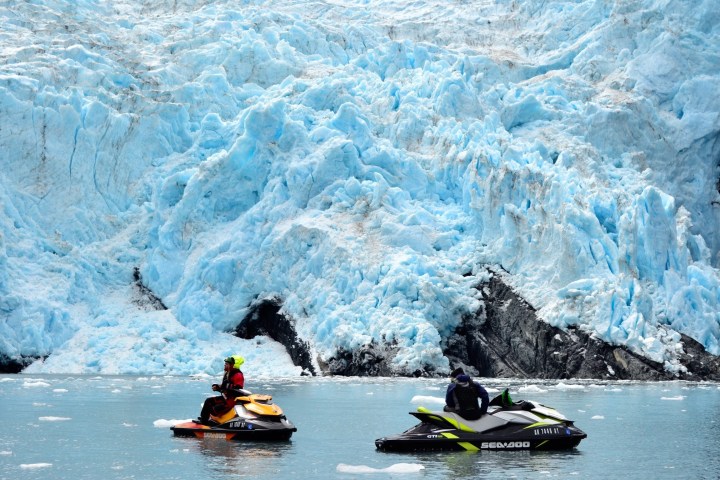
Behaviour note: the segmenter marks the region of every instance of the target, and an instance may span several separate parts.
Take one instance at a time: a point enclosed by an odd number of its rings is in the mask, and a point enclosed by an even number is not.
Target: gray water
[[[443,398],[445,381],[437,379],[306,378],[256,382],[250,377],[245,387],[257,393],[269,393],[299,429],[288,443],[243,443],[212,439],[175,438],[168,427],[168,421],[195,418],[215,378],[157,377],[0,375],[0,424],[5,427],[0,440],[0,479],[16,480],[23,479],[154,479],[204,480],[244,478],[263,479],[314,479],[401,478],[413,479],[540,478],[670,478],[720,479],[720,385],[712,383],[665,382],[661,383],[535,382],[489,379],[482,382],[492,392],[509,386],[514,399],[532,399],[560,410],[589,435],[575,450],[564,452],[480,452],[393,454],[376,451],[373,441],[379,437],[402,432],[417,422],[407,413],[418,405],[410,401],[417,396],[429,397],[419,402],[430,408],[442,408],[432,400]],[[416,472],[392,474],[381,470],[407,463]],[[347,473],[349,466],[362,473]]]

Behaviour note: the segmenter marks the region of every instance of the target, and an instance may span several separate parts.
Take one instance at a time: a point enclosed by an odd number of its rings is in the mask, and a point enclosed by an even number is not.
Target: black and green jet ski
[[[400,452],[446,450],[450,451],[507,450],[567,450],[575,448],[588,434],[574,426],[573,422],[553,408],[541,404],[534,401],[503,402],[503,398],[508,398],[505,392],[491,401],[487,413],[477,420],[467,420],[455,413],[440,411],[431,411],[423,407],[410,414],[418,418],[421,423],[400,434],[381,438],[375,440],[376,448],[381,451]]]

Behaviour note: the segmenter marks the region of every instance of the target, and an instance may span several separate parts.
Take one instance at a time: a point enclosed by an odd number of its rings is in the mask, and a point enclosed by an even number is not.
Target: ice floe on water
[[[338,464],[336,470],[341,473],[362,474],[374,474],[379,473],[392,474],[417,473],[426,468],[423,465],[411,463],[399,463],[383,468],[378,468],[362,465],[358,465]]]
[[[426,404],[445,405],[445,399],[440,397],[428,396],[416,395],[411,399],[410,403],[418,405],[422,404]]]
[[[52,467],[53,463],[35,463],[31,464],[20,464],[20,468],[23,469],[28,470],[46,468]]]

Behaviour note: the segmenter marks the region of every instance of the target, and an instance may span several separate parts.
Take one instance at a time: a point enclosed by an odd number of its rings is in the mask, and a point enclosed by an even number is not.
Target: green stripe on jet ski
[[[443,417],[444,420],[451,424],[458,429],[462,431],[469,432],[475,432],[475,430],[453,419],[447,417]]]
[[[471,451],[479,451],[479,448],[478,448],[474,445],[472,443],[466,442],[458,442],[458,446],[459,445],[466,449],[464,450]]]
[[[417,409],[418,412],[426,414],[432,414],[432,411],[420,405]],[[435,420],[441,420],[439,421],[445,420],[444,418],[436,416],[437,415],[431,415],[430,419],[431,418]]]
[[[558,425],[555,421],[555,423],[542,422],[538,422],[524,427],[524,429],[534,428],[536,427],[547,426],[553,426]]]
[[[459,430],[467,432],[475,432],[475,430],[467,426],[462,423],[448,417],[441,417],[434,415],[431,418],[449,423]],[[420,406],[417,410],[419,412],[428,414],[432,412],[424,407]]]
[[[477,451],[480,449],[477,447],[473,444],[469,442],[457,442],[458,445],[462,447],[467,451]],[[451,433],[447,432],[442,432],[442,434],[445,438],[452,439],[458,439],[459,437]]]

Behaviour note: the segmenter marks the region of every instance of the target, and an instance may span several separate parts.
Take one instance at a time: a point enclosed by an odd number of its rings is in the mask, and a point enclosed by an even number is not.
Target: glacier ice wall
[[[7,2],[1,8],[0,127],[0,351],[9,356],[51,356],[33,366],[38,371],[189,372],[218,370],[214,356],[241,350],[260,362],[282,357],[269,341],[243,341],[227,335],[259,300],[277,298],[319,360],[371,343],[394,345],[396,372],[449,368],[441,346],[463,316],[476,314],[481,301],[476,287],[486,264],[503,267],[507,280],[552,326],[576,326],[610,343],[624,346],[676,370],[679,333],[690,335],[716,355],[720,353],[718,167],[720,155],[720,8],[714,1],[481,1],[471,5],[431,1],[402,5],[387,1],[333,2],[74,1],[41,0],[33,3]],[[169,310],[160,312],[139,306],[132,279],[134,268]]]

